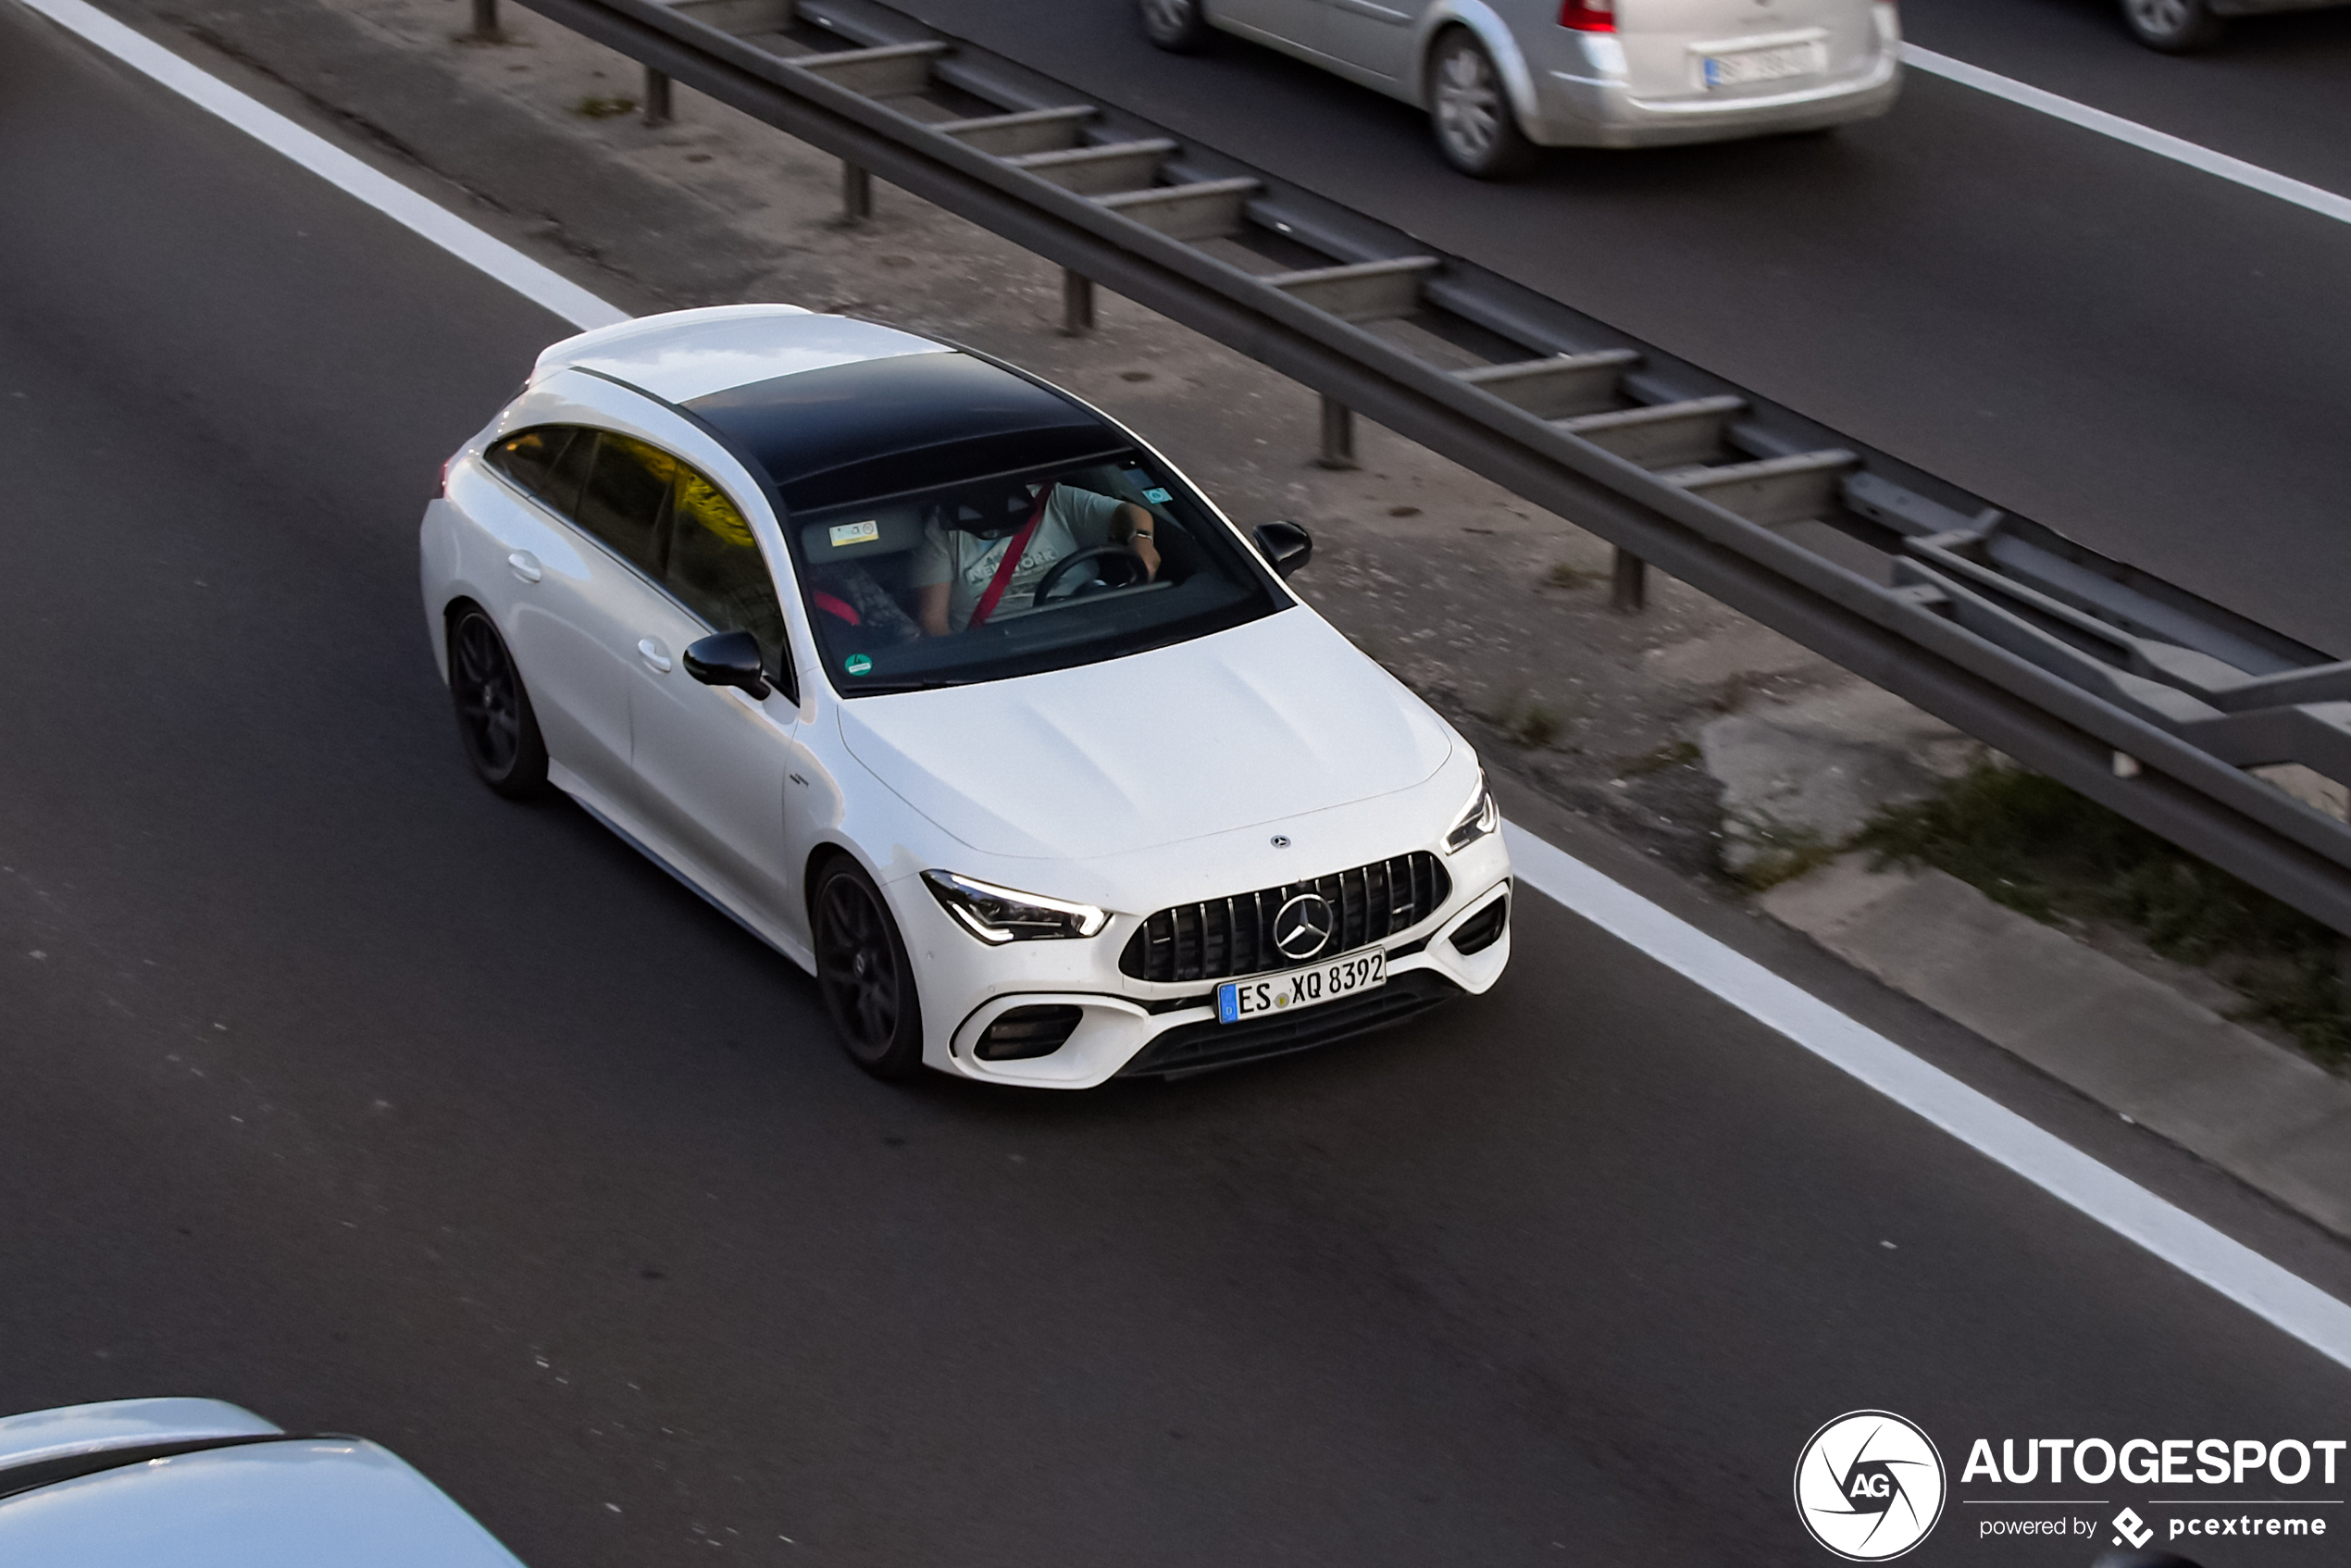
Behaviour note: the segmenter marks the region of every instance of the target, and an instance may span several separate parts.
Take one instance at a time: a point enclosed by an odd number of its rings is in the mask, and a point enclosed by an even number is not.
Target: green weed
[[[2323,925],[2211,866],[2052,779],[2015,769],[1984,766],[1954,780],[1925,801],[1884,810],[1855,840],[1882,865],[1932,865],[1979,889],[1995,901],[2043,921],[2067,916],[2106,921],[2138,933],[2158,954],[2207,967],[2246,997],[2248,1014],[2284,1028],[2316,1057],[2351,1064],[2351,1002],[2342,980],[2343,940]]]
[[[1550,746],[1562,731],[1562,720],[1556,711],[1536,698],[1522,695],[1512,698],[1493,718],[1495,724],[1511,741],[1524,749],[1537,750]]]
[[[1702,758],[1701,749],[1696,742],[1686,740],[1678,740],[1661,745],[1623,763],[1619,769],[1620,778],[1636,778],[1661,772],[1672,767],[1697,765]]]

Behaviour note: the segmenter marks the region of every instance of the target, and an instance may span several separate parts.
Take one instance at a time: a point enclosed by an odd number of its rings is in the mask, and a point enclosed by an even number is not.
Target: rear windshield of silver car
[[[1129,449],[1082,461],[972,476],[925,489],[786,514],[785,530],[823,657],[836,689],[848,697],[989,680],[1093,663],[1220,631],[1275,612],[1287,604],[1262,565],[1193,492],[1146,454]]]

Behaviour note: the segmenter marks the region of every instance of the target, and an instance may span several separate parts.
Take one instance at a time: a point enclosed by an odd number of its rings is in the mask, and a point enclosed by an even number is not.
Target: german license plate
[[[1317,1004],[1379,987],[1385,983],[1385,952],[1376,949],[1285,973],[1219,984],[1216,993],[1219,1022],[1227,1025],[1255,1020]]]
[[[1702,81],[1710,89],[1789,79],[1820,73],[1826,68],[1826,50],[1817,41],[1788,45],[1700,56]]]

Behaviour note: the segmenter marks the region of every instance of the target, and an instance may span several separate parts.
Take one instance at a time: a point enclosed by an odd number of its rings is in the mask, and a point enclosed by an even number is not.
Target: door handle
[[[655,639],[648,637],[641,640],[638,644],[638,650],[647,666],[657,673],[666,674],[673,668],[673,662],[664,644]]]
[[[526,551],[517,551],[507,556],[507,563],[516,576],[525,583],[535,583],[541,579],[543,570],[535,556]]]

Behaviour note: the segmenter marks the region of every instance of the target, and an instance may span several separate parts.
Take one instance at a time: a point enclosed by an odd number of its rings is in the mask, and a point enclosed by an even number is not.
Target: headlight
[[[1492,795],[1482,769],[1476,793],[1466,811],[1448,834],[1446,840],[1447,852],[1456,852],[1496,830],[1500,821],[1499,807]]]
[[[935,868],[922,873],[925,884],[942,906],[976,938],[994,946],[1020,940],[1089,938],[1099,934],[1108,924],[1109,915],[1100,908],[1004,889]]]

